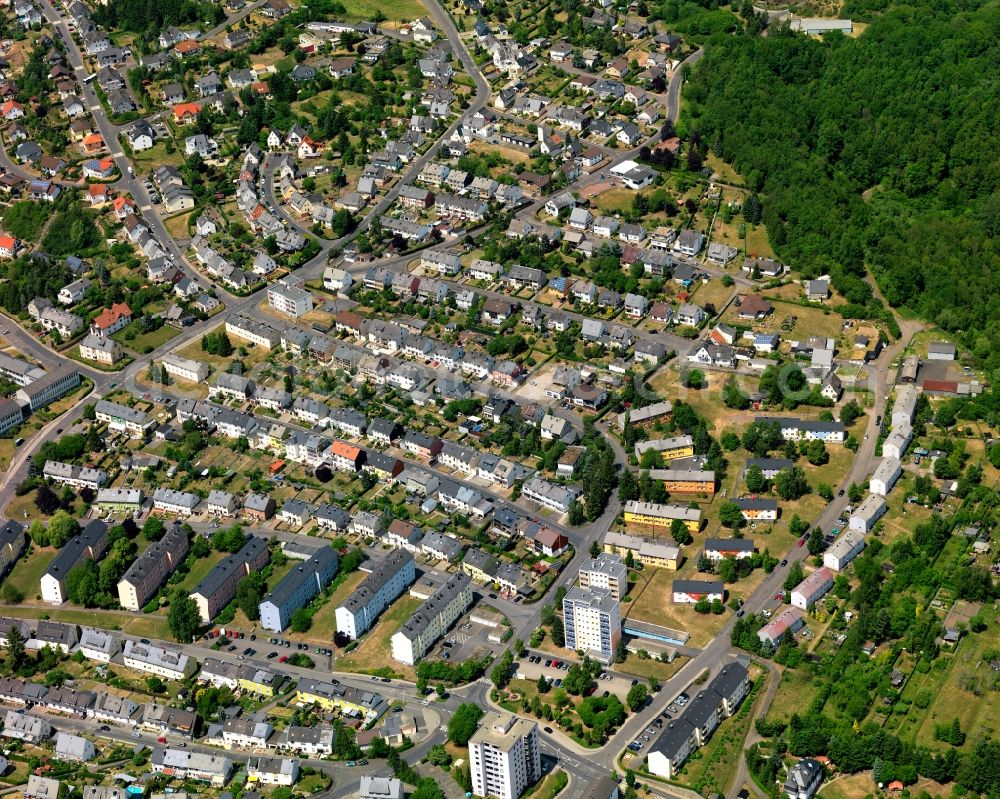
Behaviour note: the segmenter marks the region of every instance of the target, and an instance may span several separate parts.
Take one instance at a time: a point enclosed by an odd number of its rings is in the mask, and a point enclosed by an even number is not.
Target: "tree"
[[[580,663],[575,663],[569,668],[563,681],[563,687],[570,695],[584,695],[595,683],[589,670],[584,668]]]
[[[863,488],[854,482],[852,482],[848,489],[848,497],[851,503],[855,503],[860,502],[863,497]]]
[[[639,486],[632,471],[626,469],[621,474],[619,478],[619,487],[618,496],[620,502],[625,503],[635,500],[639,498]]]
[[[143,524],[142,533],[144,538],[149,541],[157,541],[161,539],[165,532],[165,523],[159,517],[149,516]]]
[[[804,575],[801,563],[798,560],[791,564],[791,565],[783,583],[783,588],[788,592],[794,589],[804,579]]]
[[[48,526],[48,530],[50,545],[59,548],[63,547],[68,541],[79,533],[81,528],[77,520],[70,515],[67,511],[60,509],[55,512],[50,521]]]
[[[727,501],[722,504],[719,509],[719,520],[722,525],[731,528],[738,528],[742,525],[744,520],[742,512],[740,508],[735,502]]]
[[[26,654],[25,643],[18,626],[12,626],[8,632],[7,641],[7,654],[6,665],[9,671],[15,673],[25,664]]]
[[[599,557],[601,552],[601,548],[599,543],[596,539],[591,542],[589,549],[589,556],[593,559]]]
[[[266,587],[263,575],[258,572],[252,572],[237,583],[235,598],[236,606],[242,610],[249,620],[256,621],[259,617],[259,605],[264,595]]]
[[[839,419],[845,427],[852,425],[854,421],[864,414],[856,400],[851,399],[840,408],[839,415]]]
[[[637,683],[630,688],[626,697],[626,701],[629,707],[633,712],[637,712],[646,702],[648,695],[647,687],[641,683]]]
[[[427,753],[427,760],[432,764],[444,768],[448,768],[452,762],[451,756],[443,745],[438,744],[431,747]]]
[[[690,544],[693,540],[692,536],[687,526],[683,520],[679,519],[674,519],[671,523],[671,536],[678,545],[683,545]]]
[[[559,647],[565,646],[565,636],[563,622],[559,617],[553,619],[551,626],[551,636],[553,644]]]
[[[67,597],[76,604],[86,607],[94,607],[97,603],[98,596],[100,591],[98,566],[93,560],[85,559],[81,563],[69,571],[66,578],[66,585]]]
[[[682,377],[682,383],[685,387],[696,390],[703,388],[705,384],[705,376],[703,371],[698,369],[691,369],[684,373]]]
[[[757,464],[753,464],[746,470],[745,481],[747,490],[753,493],[760,493],[766,491],[767,487],[767,481],[761,468]]]
[[[544,675],[539,675],[538,679],[536,682],[536,689],[539,694],[546,694],[549,690],[549,684]]]
[[[809,493],[809,487],[804,472],[797,466],[780,470],[775,478],[774,489],[780,498],[787,501],[795,500]]]
[[[808,541],[808,550],[810,554],[815,556],[821,554],[825,547],[824,535],[822,531],[818,526],[811,531]]]
[[[723,391],[723,398],[724,402],[727,407],[739,410],[746,410],[750,405],[750,400],[741,390],[734,375],[725,383]]]
[[[200,613],[197,604],[186,593],[178,592],[171,603],[167,619],[169,629],[176,640],[183,643],[190,643],[194,638],[201,623]]]
[[[311,628],[312,622],[312,615],[307,608],[300,608],[293,612],[290,621],[291,627],[294,632],[302,633],[306,632]]]
[[[817,466],[826,464],[829,460],[829,456],[823,441],[819,440],[814,440],[806,443],[804,453],[810,464]]]
[[[513,657],[510,650],[505,650],[501,657],[490,673],[490,678],[496,688],[500,689],[506,686],[510,680],[513,663]]]
[[[35,497],[34,502],[37,508],[44,514],[48,515],[54,513],[59,506],[59,498],[45,482],[38,486]]]
[[[448,722],[448,740],[460,747],[465,747],[471,737],[475,734],[478,724],[484,713],[478,705],[470,703],[461,703]]]

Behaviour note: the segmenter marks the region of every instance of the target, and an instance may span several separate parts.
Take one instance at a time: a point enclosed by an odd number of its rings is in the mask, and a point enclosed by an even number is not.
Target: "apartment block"
[[[295,566],[264,598],[259,607],[261,625],[266,629],[276,632],[281,632],[290,624],[292,613],[305,606],[328,585],[337,573],[338,565],[338,554],[332,547],[324,546],[317,550],[305,563]]]
[[[493,797],[497,799],[518,799],[530,785],[534,784],[541,776],[541,766],[537,724],[509,713],[491,712],[484,717],[479,728],[469,741],[469,759],[474,796]]]
[[[598,557],[587,560],[581,566],[579,572],[580,587],[585,589],[594,588],[606,589],[610,592],[613,599],[619,602],[627,593],[628,569],[618,555],[606,553],[600,553]]]
[[[189,550],[188,536],[179,524],[175,524],[168,528],[162,539],[155,542],[134,560],[118,584],[119,601],[122,607],[128,610],[137,611],[146,605],[168,578],[185,559]]]
[[[415,568],[413,555],[403,550],[394,550],[374,567],[372,571],[355,590],[335,611],[337,630],[353,640],[368,630],[382,613],[415,579]]]
[[[451,576],[435,593],[431,595],[401,628],[391,637],[392,655],[395,660],[411,665],[415,664],[433,645],[470,607],[473,600],[471,579],[466,573],[460,573]]]
[[[261,570],[269,561],[270,556],[266,541],[261,538],[250,538],[245,545],[238,553],[228,556],[218,563],[190,595],[198,606],[201,619],[205,623],[209,623],[235,596],[238,583],[252,572]]]
[[[582,650],[593,658],[607,664],[614,659],[621,636],[621,624],[620,605],[608,589],[572,587],[563,599],[563,621],[565,633],[565,647],[571,651]]]

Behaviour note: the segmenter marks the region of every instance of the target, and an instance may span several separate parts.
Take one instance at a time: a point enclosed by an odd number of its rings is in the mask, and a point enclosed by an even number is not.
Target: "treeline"
[[[684,93],[690,107],[689,132],[737,169],[763,200],[763,220],[778,254],[809,277],[828,272],[849,303],[878,311],[871,287],[863,278],[869,264],[886,299],[893,305],[907,305],[958,336],[977,356],[993,365],[1000,363],[1000,195],[993,143],[1000,131],[1000,118],[994,113],[1000,88],[980,76],[993,72],[1000,56],[998,40],[982,33],[1000,26],[1000,9],[995,5],[918,1],[886,10],[856,40],[833,34],[820,41],[775,28],[767,37],[731,36],[713,38]]]
[[[142,34],[148,34],[151,39],[157,36],[162,29],[170,25],[182,25],[201,21],[216,25],[225,19],[225,12],[221,4],[188,0],[110,0],[105,4],[93,7],[93,19],[99,25],[109,30],[119,29]]]
[[[64,262],[42,258],[21,257],[10,262],[0,270],[0,307],[15,315],[22,314],[34,297],[43,297],[54,301],[60,289],[74,279],[72,273]]]

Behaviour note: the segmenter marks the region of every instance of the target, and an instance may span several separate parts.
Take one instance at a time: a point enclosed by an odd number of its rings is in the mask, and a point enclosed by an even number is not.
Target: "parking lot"
[[[269,662],[284,663],[295,654],[307,655],[317,667],[332,669],[332,647],[311,647],[307,644],[293,642],[283,638],[243,632],[216,627],[202,638],[200,642],[208,649],[217,642],[221,642],[220,650],[236,656],[236,660],[253,660],[263,663]]]
[[[521,678],[536,681],[540,675],[550,680],[552,685],[559,687],[569,668],[576,661],[564,659],[544,652],[530,652],[519,660],[516,674]],[[616,694],[624,703],[627,694],[633,683],[641,681],[637,678],[633,678],[602,671],[598,679],[598,685],[594,695],[600,696],[605,692]]]
[[[467,613],[432,650],[432,657],[459,663],[481,659],[488,651],[496,655],[500,645],[491,643],[488,639],[490,628],[481,624],[472,622]]]
[[[689,693],[685,691],[680,694],[645,728],[629,743],[627,748],[632,752],[639,753],[655,741],[665,724],[679,715],[690,700]]]

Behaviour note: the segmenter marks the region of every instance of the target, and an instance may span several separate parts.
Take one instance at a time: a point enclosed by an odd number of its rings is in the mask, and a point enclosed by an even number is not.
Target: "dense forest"
[[[718,36],[707,42],[705,55],[685,89],[687,133],[734,166],[764,199],[763,220],[779,256],[809,276],[828,273],[851,304],[871,305],[871,287],[862,280],[868,267],[890,305],[911,308],[923,317],[957,333],[974,354],[993,367],[1000,366],[1000,184],[1000,163],[994,146],[1000,126],[998,68],[1000,61],[1000,5],[994,3],[915,0],[877,15],[858,39],[832,34],[821,41],[775,28],[765,36]],[[856,0],[847,11],[861,17],[871,13],[871,8]]]

